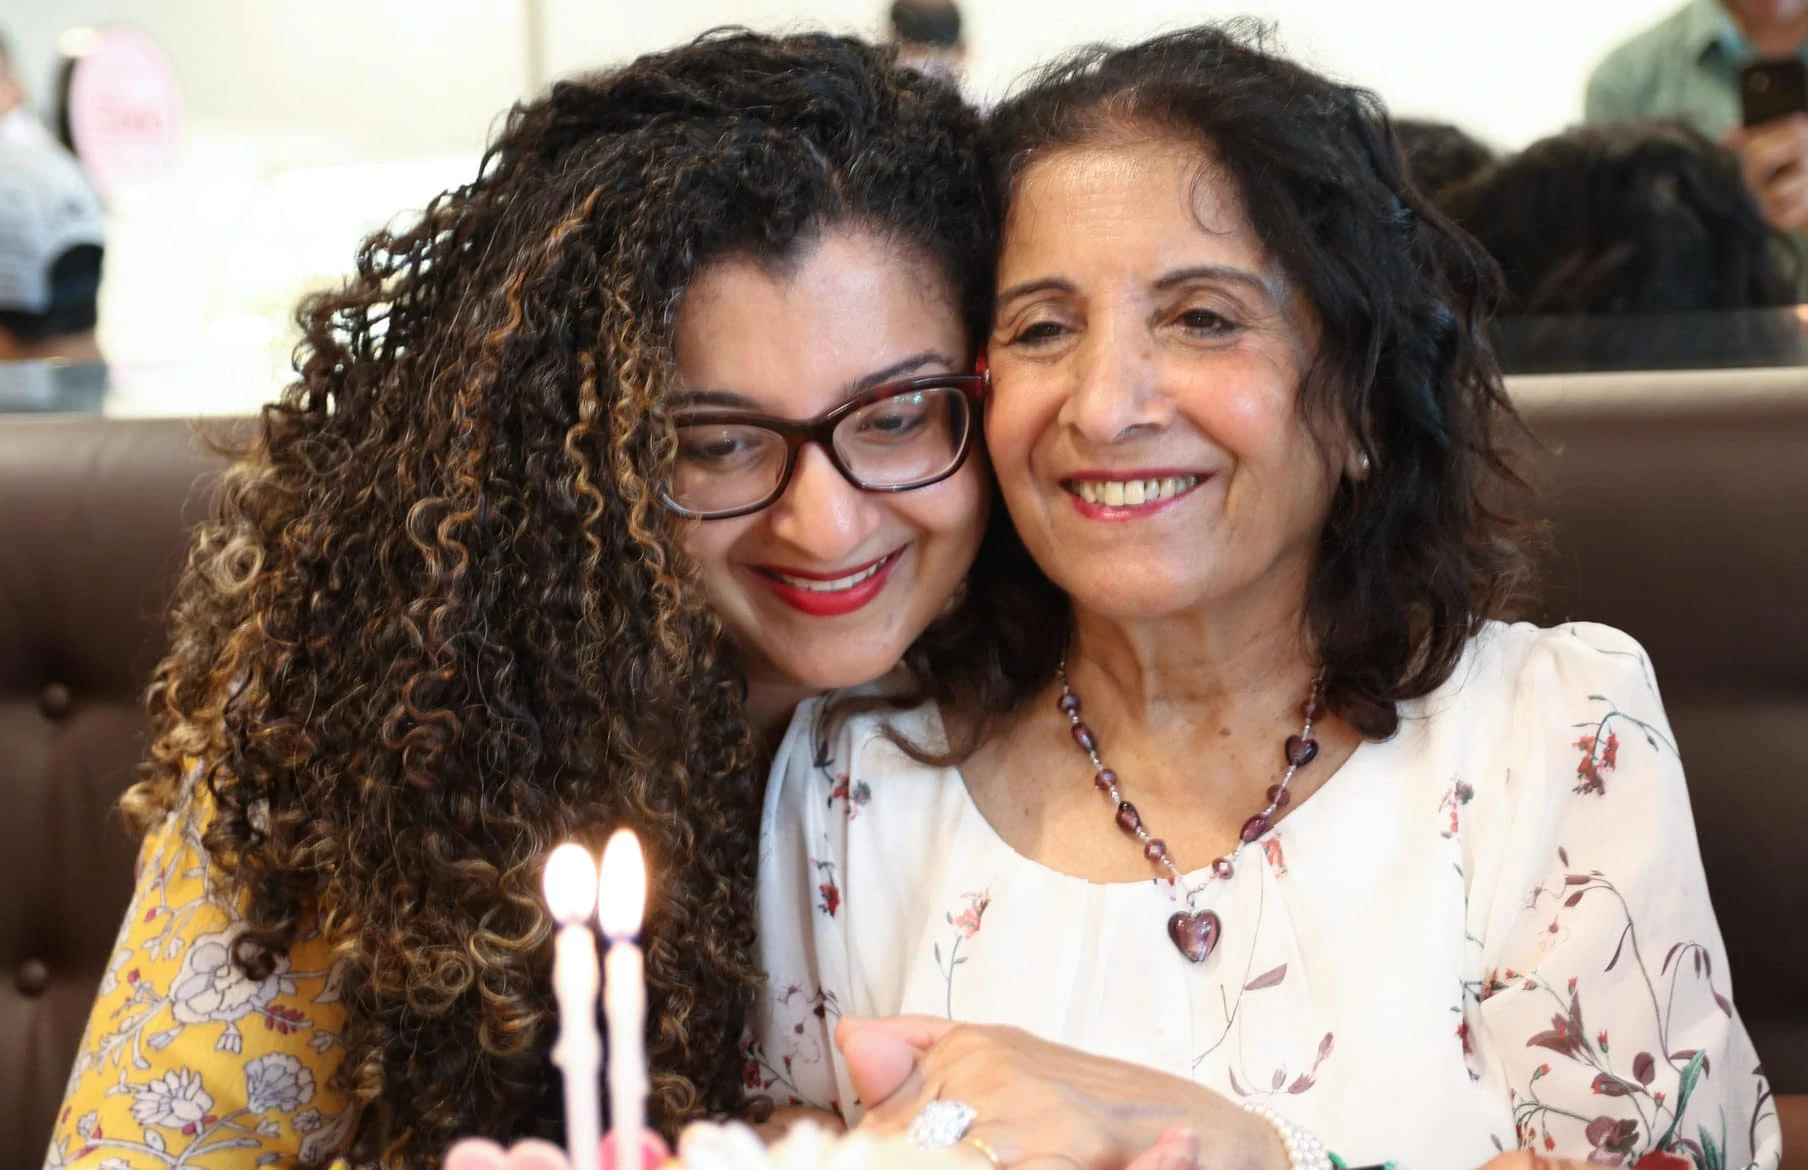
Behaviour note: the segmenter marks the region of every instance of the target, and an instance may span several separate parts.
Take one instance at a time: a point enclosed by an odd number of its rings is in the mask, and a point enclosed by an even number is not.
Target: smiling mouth
[[[1194,489],[1200,481],[1200,476],[1188,475],[1126,480],[1068,479],[1061,484],[1067,491],[1088,504],[1104,507],[1138,507],[1170,500]]]
[[[858,587],[886,569],[901,556],[904,550],[899,549],[865,566],[838,577],[829,578],[800,576],[765,566],[758,567],[756,571],[787,586],[808,592],[829,594],[846,592]]]

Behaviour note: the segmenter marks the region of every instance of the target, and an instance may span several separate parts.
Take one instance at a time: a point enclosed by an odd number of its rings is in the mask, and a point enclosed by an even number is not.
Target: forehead
[[[1032,159],[1015,180],[1006,227],[1006,246],[1048,242],[1080,234],[1062,225],[1082,217],[1091,230],[1133,235],[1131,229],[1155,230],[1259,248],[1259,242],[1234,176],[1209,146],[1172,136],[1127,128],[1105,131],[1093,141],[1052,150]]]
[[[730,256],[705,267],[686,291],[675,321],[675,353],[679,383],[691,389],[733,392],[770,413],[806,417],[827,408],[851,385],[910,356],[932,352],[949,365],[962,360],[966,333],[946,278],[934,261],[871,231],[834,231],[815,241],[784,265],[766,265],[746,256]]]

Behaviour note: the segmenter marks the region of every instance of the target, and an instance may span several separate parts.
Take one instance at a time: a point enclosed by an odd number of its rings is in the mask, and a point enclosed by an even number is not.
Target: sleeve
[[[1748,1035],[1732,1003],[1725,952],[1705,881],[1683,771],[1648,660],[1636,641],[1604,626],[1576,625],[1540,633],[1514,680],[1507,752],[1486,800],[1477,793],[1477,880],[1471,901],[1484,962],[1477,1006],[1482,1053],[1509,1091],[1520,1146],[1617,1165],[1775,1170],[1780,1158],[1780,1133],[1768,1086]]]
[[[865,802],[851,791],[846,771],[836,763],[848,758],[850,732],[843,726],[833,744],[819,737],[820,699],[799,706],[770,774],[762,821],[758,903],[760,946],[768,982],[756,1009],[744,1075],[749,1095],[769,1097],[777,1105],[801,1105],[833,1112],[852,1122],[848,1105],[855,1101],[834,1050],[833,1033],[845,1001],[849,966],[841,888],[849,814]]]
[[[253,982],[229,962],[233,942],[244,927],[237,910],[220,895],[220,875],[210,868],[201,839],[211,808],[192,780],[183,805],[147,837],[140,854],[136,887],[88,1021],[46,1157],[45,1170],[224,1170],[316,1164],[341,1145],[351,1119],[347,1101],[328,1086],[339,1059],[341,968],[318,937],[302,939],[268,978]]]
[[[1594,124],[1635,120],[1647,115],[1641,93],[1641,87],[1629,61],[1618,52],[1604,60],[1590,75],[1586,86],[1584,102],[1584,122]]]

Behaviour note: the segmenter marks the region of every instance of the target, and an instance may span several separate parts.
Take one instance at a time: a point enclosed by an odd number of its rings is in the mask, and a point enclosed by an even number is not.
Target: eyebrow
[[[1278,299],[1277,292],[1270,281],[1251,271],[1234,266],[1206,264],[1178,269],[1164,274],[1154,282],[1154,288],[1162,292],[1194,280],[1217,280],[1247,286],[1272,299]],[[1019,283],[1004,290],[997,295],[995,303],[1000,309],[1012,300],[1043,292],[1077,293],[1077,288],[1073,282],[1061,277],[1046,277]]]
[[[888,382],[919,371],[924,367],[938,363],[950,369],[955,367],[954,361],[942,353],[931,350],[911,355],[881,369],[869,373],[843,387],[841,399],[846,400]],[[759,411],[763,409],[762,404],[743,394],[723,389],[687,388],[674,393],[671,405],[676,408],[713,407]]]
[[[1277,299],[1277,291],[1270,280],[1254,272],[1237,267],[1224,265],[1200,265],[1179,269],[1165,274],[1155,282],[1155,288],[1164,291],[1194,280],[1217,280],[1246,286],[1258,291],[1270,299]]]

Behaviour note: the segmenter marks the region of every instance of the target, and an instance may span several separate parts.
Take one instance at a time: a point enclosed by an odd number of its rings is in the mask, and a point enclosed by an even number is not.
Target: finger
[[[1808,223],[1808,165],[1784,173],[1767,186],[1761,198],[1766,219],[1775,227],[1784,231],[1798,230]]]
[[[1566,1160],[1548,1159],[1530,1150],[1523,1149],[1502,1154],[1485,1164],[1482,1170],[1589,1170],[1588,1164]]]
[[[1808,120],[1793,118],[1754,130],[1747,139],[1741,152],[1748,171],[1767,177],[1808,157]]]
[[[1173,1127],[1163,1132],[1154,1145],[1131,1161],[1125,1170],[1196,1170],[1201,1152],[1201,1141],[1198,1133],[1187,1127]]]
[[[841,1017],[837,1024],[836,1035],[838,1045],[842,1037],[856,1031],[878,1031],[902,1039],[919,1051],[926,1051],[937,1043],[949,1032],[958,1026],[957,1022],[943,1018],[915,1015],[901,1015],[888,1017]]]
[[[505,1150],[498,1143],[483,1138],[466,1138],[458,1141],[448,1150],[443,1163],[443,1170],[504,1170],[505,1160]]]
[[[918,1076],[919,1048],[911,1044],[909,1038],[891,1029],[874,1026],[841,1030],[837,1039],[856,1096],[870,1111],[896,1095]]]

